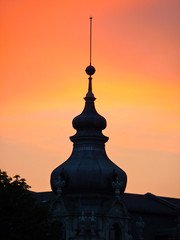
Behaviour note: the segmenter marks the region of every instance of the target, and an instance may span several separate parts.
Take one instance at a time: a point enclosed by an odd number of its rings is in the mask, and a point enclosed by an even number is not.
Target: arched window
[[[121,231],[119,225],[117,224],[113,224],[110,229],[109,234],[109,240],[121,240],[122,239],[121,235]]]

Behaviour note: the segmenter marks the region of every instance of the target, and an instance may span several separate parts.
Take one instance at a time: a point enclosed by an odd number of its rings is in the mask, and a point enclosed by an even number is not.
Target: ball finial
[[[86,70],[87,75],[91,76],[92,75],[94,74],[96,70],[95,69],[93,66],[89,65],[86,69],[85,72]]]

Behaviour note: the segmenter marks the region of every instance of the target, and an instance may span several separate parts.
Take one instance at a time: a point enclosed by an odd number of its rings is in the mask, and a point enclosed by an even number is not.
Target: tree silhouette
[[[29,190],[30,186],[26,182],[25,178],[20,178],[20,176],[16,175],[13,177],[15,180],[8,176],[6,172],[0,170],[0,239],[12,240],[20,240],[18,239],[27,240],[37,240],[49,240],[62,239],[61,235],[61,231],[53,221],[50,213],[47,207],[43,207],[39,205]]]
[[[17,179],[15,180],[18,181],[20,177],[19,175],[15,175],[13,178]]]

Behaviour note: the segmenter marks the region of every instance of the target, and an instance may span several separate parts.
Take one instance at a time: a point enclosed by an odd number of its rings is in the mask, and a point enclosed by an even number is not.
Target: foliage
[[[55,223],[51,220],[51,216],[49,211],[47,207],[41,206],[37,203],[37,201],[29,190],[27,190],[31,187],[27,185],[26,180],[18,175],[16,175],[12,178],[8,176],[6,172],[0,170],[0,238],[9,240],[13,239],[14,240],[18,239],[25,240],[37,240],[50,240],[57,239],[57,236],[61,236],[60,230]]]

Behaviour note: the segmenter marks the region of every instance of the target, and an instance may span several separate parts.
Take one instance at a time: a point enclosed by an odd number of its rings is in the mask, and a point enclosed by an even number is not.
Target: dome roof
[[[69,138],[74,144],[72,153],[68,160],[66,161],[54,170],[51,175],[51,185],[52,189],[55,193],[70,194],[89,194],[96,193],[108,195],[119,195],[123,194],[126,186],[127,178],[126,173],[111,161],[107,156],[105,150],[105,145],[104,143],[108,141],[108,137],[104,136],[102,132],[106,127],[106,122],[105,118],[98,114],[95,108],[94,102],[95,98],[92,92],[92,79],[90,75],[89,80],[89,88],[85,98],[85,106],[83,112],[79,115],[73,119],[73,126],[77,131],[75,135]]]
[[[61,180],[66,182],[62,189],[62,194],[71,194],[73,193],[82,194],[86,193],[87,194],[97,193],[107,195],[116,195],[116,190],[113,186],[113,182],[115,184],[118,178],[120,186],[119,195],[123,194],[126,186],[127,177],[124,171],[114,164],[107,156],[105,152],[99,149],[94,146],[82,146],[81,149],[74,150],[72,154],[69,159],[53,171],[51,178],[51,182],[52,190],[56,193],[58,189],[57,182],[58,176],[61,176]]]

